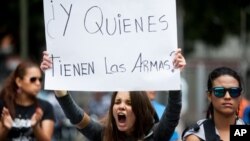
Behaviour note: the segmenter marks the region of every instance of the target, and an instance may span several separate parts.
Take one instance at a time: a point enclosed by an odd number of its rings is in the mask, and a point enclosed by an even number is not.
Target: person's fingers
[[[42,116],[43,114],[43,112],[41,108],[39,107],[37,108],[36,109],[36,113],[38,116]]]
[[[44,62],[45,61],[51,63],[52,63],[51,58],[50,59],[49,54],[45,53],[43,56],[42,61]]]
[[[51,64],[45,61],[43,61],[40,66],[41,70],[44,71],[48,69],[49,69]]]
[[[180,65],[178,64],[185,65],[186,63],[186,62],[185,58],[181,55],[177,57],[175,61],[175,65]]]
[[[177,48],[176,53],[177,54],[182,52],[181,48]]]
[[[31,121],[31,125],[34,126],[38,124],[41,120],[43,115],[43,112],[41,108],[39,107],[37,108],[36,109],[36,110],[34,114],[32,116]]]
[[[181,70],[185,67],[186,63],[185,59],[182,54],[181,51],[181,50],[179,47],[176,51],[175,56],[173,62],[174,67],[177,68],[181,69]]]
[[[177,48],[176,52],[175,50],[175,55],[173,60],[173,64],[176,64],[177,59],[180,57],[181,53],[181,49],[179,48]]]
[[[42,61],[40,67],[42,71],[44,71],[52,67],[52,62],[50,56],[49,58],[49,53],[47,51],[43,51],[43,56]]]
[[[49,56],[47,55],[49,55],[48,51],[44,50],[46,51],[43,51],[43,55]]]
[[[10,115],[9,110],[5,107],[4,106],[2,113],[2,114],[7,116]]]

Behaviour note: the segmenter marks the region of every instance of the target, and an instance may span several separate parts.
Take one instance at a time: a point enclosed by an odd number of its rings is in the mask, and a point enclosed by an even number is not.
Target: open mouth
[[[122,113],[118,114],[118,121],[121,123],[125,123],[126,121],[126,115]]]

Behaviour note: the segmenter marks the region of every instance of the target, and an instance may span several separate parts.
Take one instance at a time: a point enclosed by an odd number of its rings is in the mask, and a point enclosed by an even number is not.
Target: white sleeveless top
[[[192,134],[196,136],[205,141],[206,141],[204,129],[203,122],[208,119],[202,119],[198,121],[197,122],[198,126],[199,124],[199,129],[198,131],[194,131],[194,128],[191,128],[186,131],[183,137],[183,141],[185,141],[187,136]],[[236,122],[236,125],[245,125],[245,123],[242,119],[238,118]],[[216,132],[217,135],[219,136],[218,130],[215,128]]]

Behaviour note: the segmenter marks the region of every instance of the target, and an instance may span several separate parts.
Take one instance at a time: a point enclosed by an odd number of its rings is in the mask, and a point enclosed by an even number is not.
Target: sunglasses
[[[38,79],[40,83],[41,81],[42,83],[42,78],[40,77],[31,77],[30,80],[31,83],[35,83]]]
[[[229,92],[229,94],[232,98],[236,98],[240,96],[241,94],[242,88],[236,87],[227,88],[221,87],[215,87],[211,89],[213,90],[211,91],[213,91],[215,96],[219,98],[221,98],[225,96],[226,92]]]

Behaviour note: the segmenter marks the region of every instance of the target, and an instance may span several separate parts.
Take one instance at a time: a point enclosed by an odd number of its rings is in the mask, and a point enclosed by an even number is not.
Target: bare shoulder
[[[188,135],[185,140],[186,141],[200,141],[200,140],[196,135],[190,134],[192,135]]]

